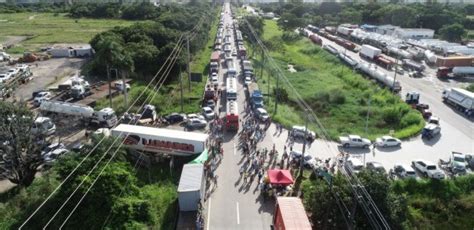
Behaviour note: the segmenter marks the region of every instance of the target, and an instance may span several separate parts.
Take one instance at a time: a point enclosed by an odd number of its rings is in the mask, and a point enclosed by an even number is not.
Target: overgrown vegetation
[[[374,0],[369,3],[356,4],[329,2],[324,2],[321,4],[312,4],[299,2],[295,3],[280,4],[276,3],[266,4],[260,4],[262,11],[267,12],[273,12],[281,16],[280,24],[286,29],[295,28],[303,25],[312,24],[318,26],[336,26],[343,23],[362,24],[368,23],[377,25],[390,24],[405,27],[417,28],[420,27],[433,29],[439,32],[440,36],[450,40],[455,41],[466,35],[465,30],[474,30],[474,19],[468,16],[474,15],[474,5],[470,4],[443,4],[434,2],[429,4],[399,4],[397,0],[390,3],[378,3]],[[444,27],[454,25],[459,24],[450,30],[439,30]],[[471,39],[473,37],[464,37]]]
[[[68,229],[94,229],[98,228],[115,229],[140,229],[144,228],[163,229],[173,229],[175,216],[177,192],[175,184],[177,180],[170,175],[170,170],[158,170],[168,166],[166,165],[151,164],[148,168],[138,168],[138,174],[134,168],[135,160],[127,160],[125,150],[114,144],[112,148],[99,165],[98,169],[105,168],[103,173],[64,227]],[[0,225],[2,229],[9,229],[18,228],[27,218],[66,177],[92,147],[88,145],[79,153],[72,152],[62,156],[52,169],[44,173],[41,178],[37,178],[29,188],[16,187],[0,196],[3,203],[0,207]],[[77,193],[51,223],[49,228],[59,228],[67,216],[99,174],[100,170],[96,170],[86,179],[87,173],[106,151],[113,140],[109,139],[100,144],[78,170],[54,195],[46,204],[23,228],[34,229],[43,227],[84,178],[86,182],[81,186]],[[106,168],[104,165],[116,150],[116,156]],[[159,177],[149,175],[159,173]],[[146,174],[146,177],[139,174]]]
[[[279,38],[286,35],[278,27],[276,21],[266,20],[262,38],[265,44],[274,44],[268,46],[271,55],[287,77],[289,82],[295,87],[296,91],[307,102],[317,115],[332,139],[336,139],[341,134],[358,134],[369,137],[371,139],[390,133],[390,130],[394,130],[394,136],[401,138],[412,136],[418,133],[424,127],[424,121],[420,114],[401,101],[398,95],[394,95],[388,89],[382,89],[376,84],[346,66],[333,55],[313,44],[308,39],[286,42]],[[276,114],[274,109],[273,88],[276,88],[276,75],[273,71],[270,64],[266,64],[260,76],[260,72],[262,65],[259,49],[253,57],[259,85],[265,93],[268,93],[268,84],[270,84],[272,98],[267,99],[267,109],[273,114],[273,119],[287,126],[298,124],[304,124],[305,114],[297,104],[295,92],[290,89],[281,78],[278,86],[283,88],[290,97],[287,101],[280,99]],[[297,72],[293,73],[286,71],[288,64],[293,64]],[[321,134],[321,129],[320,131],[312,121],[312,128]],[[367,116],[369,117],[366,131]],[[251,55],[253,50],[248,51]]]
[[[393,229],[468,229],[474,225],[474,221],[471,217],[474,213],[474,175],[458,177],[452,180],[434,180],[428,179],[418,180],[414,179],[391,181],[384,174],[362,171],[358,176],[377,206]],[[331,192],[327,182],[321,178],[312,178],[303,182],[303,201],[307,210],[311,213],[311,218],[316,229],[347,229],[343,218],[343,214],[339,211],[336,201],[332,195],[335,191],[350,211],[353,207],[354,201],[349,185],[342,175],[338,174],[333,179],[333,187]],[[371,228],[359,204],[355,213],[355,228],[366,229]]]

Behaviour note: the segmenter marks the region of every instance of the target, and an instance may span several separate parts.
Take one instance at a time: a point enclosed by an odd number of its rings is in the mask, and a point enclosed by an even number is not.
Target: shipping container
[[[311,230],[312,228],[305,210],[303,205],[300,199],[296,197],[278,197],[277,200],[274,214],[273,219],[273,230]]]
[[[472,56],[454,56],[450,57],[437,57],[436,62],[436,66],[441,67],[447,67],[466,66],[473,66],[474,57]]]

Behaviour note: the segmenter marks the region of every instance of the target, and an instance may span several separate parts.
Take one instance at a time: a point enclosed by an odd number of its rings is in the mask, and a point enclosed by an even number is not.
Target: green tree
[[[30,186],[34,179],[39,167],[43,162],[41,154],[41,145],[44,141],[44,137],[32,133],[31,129],[34,119],[34,114],[27,108],[25,104],[19,103],[14,104],[7,102],[0,102],[0,155],[2,155],[5,162],[2,166],[5,175],[10,181],[22,187],[26,187]]]
[[[293,30],[297,28],[297,27],[301,27],[304,26],[305,22],[304,19],[300,18],[293,14],[288,13],[284,13],[278,21],[278,26],[284,30]]]
[[[444,25],[439,31],[440,36],[444,39],[453,42],[457,42],[461,41],[463,36],[467,33],[463,26],[464,25],[462,25],[458,23],[454,23],[456,24],[448,25]]]

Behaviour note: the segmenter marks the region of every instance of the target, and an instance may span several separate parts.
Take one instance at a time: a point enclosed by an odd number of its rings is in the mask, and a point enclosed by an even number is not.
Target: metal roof
[[[184,164],[180,179],[178,188],[178,192],[183,192],[196,191],[201,189],[202,182],[204,171],[204,169],[203,164]]]
[[[287,229],[312,230],[311,225],[308,219],[306,212],[300,199],[296,197],[278,197],[277,200],[278,205],[281,211],[282,219],[284,223],[285,228]]]
[[[113,130],[120,132],[127,133],[137,133],[146,135],[157,136],[164,136],[170,138],[174,138],[180,140],[190,140],[204,142],[208,139],[208,134],[201,133],[195,132],[190,132],[168,129],[157,128],[135,125],[121,124],[116,127]]]

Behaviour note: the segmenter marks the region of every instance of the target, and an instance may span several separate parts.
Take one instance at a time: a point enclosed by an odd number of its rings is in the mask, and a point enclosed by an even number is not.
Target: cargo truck
[[[458,110],[464,113],[469,116],[473,116],[472,115],[474,108],[474,93],[471,92],[464,89],[456,88],[451,88],[443,91],[442,96],[443,102],[444,102],[453,106]]]
[[[124,138],[124,143],[128,148],[136,150],[168,155],[183,156],[189,156],[202,153],[206,147],[206,142],[208,138],[208,134],[193,132],[189,132],[170,129],[166,129],[126,124],[121,124],[111,130],[112,136]]]
[[[210,62],[215,62],[219,63],[220,59],[220,53],[218,51],[214,51],[213,53],[212,51]]]
[[[299,198],[295,197],[277,197],[277,200],[273,217],[272,225],[271,229],[278,230],[289,230],[293,229],[304,230],[311,230],[312,228],[302,202]]]
[[[452,68],[446,67],[442,67],[438,68],[437,73],[437,77],[441,78],[456,77],[465,77],[474,76],[474,67],[465,66],[461,67],[462,66],[458,67],[454,67]]]
[[[436,60],[436,66],[441,67],[447,67],[466,66],[473,66],[474,57],[472,56],[454,56],[450,57],[437,57]]]
[[[263,96],[261,92],[258,87],[257,83],[251,83],[250,85],[249,83],[248,90],[250,103],[253,108],[263,108]]]
[[[379,49],[375,47],[368,45],[363,45],[362,44],[361,49],[359,52],[359,56],[363,58],[371,60],[375,60],[376,57],[382,53],[383,52]]]
[[[417,63],[409,59],[403,59],[402,62],[403,69],[404,68],[408,70],[412,70],[420,72],[423,72],[425,70],[425,66],[420,63]]]
[[[251,61],[247,60],[242,60],[242,67],[244,74],[247,73],[252,73],[253,75],[253,69]]]
[[[40,106],[40,111],[45,114],[60,114],[60,115],[77,117],[83,120],[88,124],[92,125],[96,125],[109,128],[114,127],[117,123],[117,117],[114,110],[110,108],[105,108],[98,111],[94,111],[93,107],[83,105],[64,102],[58,101],[43,101]]]

